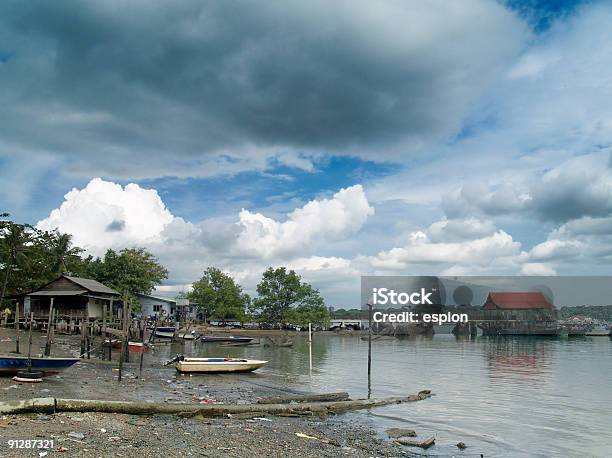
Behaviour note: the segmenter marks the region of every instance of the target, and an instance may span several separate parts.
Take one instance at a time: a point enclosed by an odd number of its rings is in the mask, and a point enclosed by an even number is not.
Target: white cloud
[[[238,238],[236,247],[239,251],[268,259],[272,257],[293,254],[304,249],[309,243],[318,238],[334,238],[346,233],[352,233],[360,229],[369,216],[373,215],[374,209],[369,204],[361,185],[356,185],[339,191],[330,199],[314,200],[288,214],[287,221],[281,222],[265,216],[260,213],[254,213],[243,209],[239,215],[240,234]]]
[[[531,276],[552,276],[557,274],[554,268],[546,264],[542,263],[525,263],[521,269],[521,274]]]
[[[520,255],[521,244],[513,240],[512,236],[501,230],[497,230],[491,234],[467,240],[450,242],[444,241],[433,242],[426,233],[419,231],[411,233],[409,243],[405,246],[393,248],[382,252],[375,256],[368,259],[370,264],[374,269],[387,269],[398,270],[413,269],[422,264],[434,264],[441,268],[457,265],[462,265],[475,270],[485,265],[500,268],[494,264],[505,258],[513,258]]]
[[[160,241],[162,230],[176,219],[168,210],[155,190],[142,188],[136,184],[129,184],[124,187],[95,177],[83,190],[73,189],[64,196],[64,201],[59,208],[52,211],[48,217],[38,222],[37,227],[44,230],[57,229],[62,232],[73,234],[74,243],[99,254],[101,249],[133,244],[143,244]]]

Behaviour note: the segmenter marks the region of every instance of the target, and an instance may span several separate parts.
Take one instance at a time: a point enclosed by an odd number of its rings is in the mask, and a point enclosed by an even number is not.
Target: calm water
[[[373,341],[372,397],[412,394],[422,389],[431,389],[436,396],[425,401],[373,409],[368,415],[379,432],[396,425],[416,429],[420,437],[436,436],[436,446],[427,451],[431,455],[473,456],[482,453],[486,456],[612,456],[612,341],[601,336],[570,339],[536,338],[494,338],[480,337],[474,340],[457,340],[452,335],[437,335],[432,338],[401,340]],[[197,346],[199,353],[214,356],[243,356],[270,360],[269,365],[248,377],[253,383],[284,384],[291,388],[317,391],[346,390],[354,397],[365,397],[367,393],[367,342],[351,336],[315,336],[313,344],[313,372],[309,371],[308,342],[298,338],[293,348],[250,347],[242,348],[226,348],[215,346]],[[470,447],[461,453],[454,445],[461,440]]]

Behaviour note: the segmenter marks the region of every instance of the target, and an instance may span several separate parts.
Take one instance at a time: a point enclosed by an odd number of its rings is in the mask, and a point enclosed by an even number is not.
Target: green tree
[[[78,263],[81,259],[80,255],[84,250],[81,248],[73,246],[72,241],[72,235],[68,234],[61,234],[55,231],[49,233],[47,250],[50,258],[50,269],[59,276],[68,271],[72,271],[72,267],[78,265]]]
[[[250,298],[234,280],[231,276],[214,267],[208,267],[204,272],[202,277],[197,281],[193,283],[193,289],[186,295],[189,300],[198,304],[199,309],[204,313],[205,319],[209,317],[217,319],[224,323],[229,319],[244,320],[245,312],[245,307],[250,303]]]
[[[306,325],[310,322],[318,326],[325,326],[329,321],[329,313],[319,292],[309,284],[302,281],[300,276],[292,270],[288,271],[285,267],[274,268],[270,267],[264,273],[261,281],[257,286],[258,297],[254,302],[254,309],[259,312],[259,321],[278,326],[285,324]]]
[[[0,229],[0,262],[2,263],[3,275],[2,289],[0,295],[0,305],[3,302],[11,274],[17,270],[25,268],[29,262],[29,253],[32,249],[32,233],[26,225],[18,224],[11,222],[2,222],[2,226]]]
[[[169,276],[167,269],[160,264],[155,256],[142,248],[129,248],[117,252],[111,249],[107,250],[103,259],[90,259],[90,263],[85,269],[96,280],[121,292],[126,291],[130,294],[134,310],[138,310],[138,301],[133,295],[137,293],[150,294],[156,286]]]

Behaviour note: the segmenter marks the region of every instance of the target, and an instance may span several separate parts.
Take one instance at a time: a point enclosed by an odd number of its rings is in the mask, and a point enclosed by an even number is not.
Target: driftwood
[[[255,413],[272,415],[279,414],[303,413],[330,414],[408,402],[412,402],[427,398],[431,394],[421,394],[393,398],[352,400],[332,402],[308,402],[296,404],[210,404],[206,405],[192,404],[181,404],[151,403],[139,401],[120,401],[86,400],[51,398],[37,398],[20,401],[10,401],[0,402],[0,414],[37,413],[76,412],[100,412],[139,415],[162,414],[175,414],[187,416],[215,417],[249,413]]]
[[[256,402],[259,404],[284,404],[294,402],[318,402],[341,401],[349,400],[349,394],[346,392],[333,392],[331,393],[315,394],[280,396],[269,397],[261,399]]]
[[[419,447],[425,449],[430,448],[435,442],[435,438],[433,437],[428,438],[428,439],[421,441],[414,439],[410,439],[400,438],[394,441],[396,443],[402,445]]]

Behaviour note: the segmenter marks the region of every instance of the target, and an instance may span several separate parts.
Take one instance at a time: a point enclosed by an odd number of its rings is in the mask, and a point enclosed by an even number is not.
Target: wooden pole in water
[[[51,326],[53,314],[54,303],[54,299],[52,296],[50,299],[50,304],[48,321],[47,334],[47,339],[45,347],[45,353],[44,351],[45,356],[49,356],[51,351]]]
[[[16,344],[15,353],[19,354],[20,352],[20,316],[19,304],[17,301],[16,306],[15,317],[15,321],[16,341],[15,339]]]
[[[311,376],[312,374],[312,326],[310,322],[308,327],[309,331],[309,370]]]
[[[127,326],[128,304],[128,295],[126,289],[123,296],[123,302],[122,317],[123,315],[122,324],[122,329],[123,331],[122,336],[121,349],[119,361],[119,368],[118,381],[121,382],[122,378],[122,374],[123,364],[125,356],[124,353],[127,348]]]
[[[33,312],[31,312],[30,317],[29,335],[28,354],[28,360],[27,364],[28,372],[31,372],[32,366],[31,355],[32,341],[32,337],[33,317]]]
[[[372,304],[368,302],[368,324],[369,322],[368,329],[368,365],[367,369],[368,385],[368,400],[371,396],[371,354],[372,332]]]

